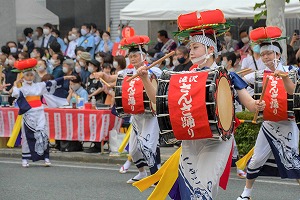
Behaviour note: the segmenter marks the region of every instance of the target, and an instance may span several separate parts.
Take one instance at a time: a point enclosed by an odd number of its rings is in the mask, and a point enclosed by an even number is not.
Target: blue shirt
[[[67,48],[67,46],[64,42],[59,36],[57,39],[57,41],[60,45],[61,46],[61,50],[64,54]]]
[[[86,90],[81,86],[78,90],[75,91],[76,95],[77,95],[81,98],[84,98],[84,103],[88,102],[88,94]]]
[[[81,46],[86,49],[90,47],[91,48],[89,52],[91,56],[91,58],[94,58],[95,46],[94,36],[89,33],[87,35],[83,36],[80,37],[78,41],[78,46]]]
[[[82,80],[82,83],[85,85],[89,76],[90,76],[90,72],[84,68],[81,68],[80,76]]]
[[[62,67],[60,64],[59,66],[55,67],[52,72],[52,74],[54,77],[56,79],[64,76],[63,69],[62,71]]]
[[[104,45],[105,43],[102,39],[101,41],[95,52],[97,53],[100,52],[105,52]],[[107,43],[109,48],[108,52],[112,52],[113,46],[113,42],[110,40],[108,40]]]

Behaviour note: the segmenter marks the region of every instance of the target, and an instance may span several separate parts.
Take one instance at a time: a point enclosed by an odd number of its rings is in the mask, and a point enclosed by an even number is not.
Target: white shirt
[[[247,56],[247,57],[243,59],[241,68],[242,70],[247,68],[251,68],[252,70],[256,70],[255,64],[253,60],[253,57],[250,55]],[[260,58],[257,60],[255,60],[257,65],[258,70],[262,70],[265,69],[265,65],[263,63],[262,59]]]
[[[43,47],[47,48],[48,46],[47,47],[48,43],[48,42],[51,36],[51,34],[47,35],[49,36],[45,35],[44,38],[44,42]]]
[[[35,47],[41,47],[43,39],[43,36],[38,37],[36,40],[34,40]]]
[[[70,57],[70,58],[74,58],[76,57],[75,52],[76,46],[77,48],[78,39],[71,41],[68,46],[67,49],[66,55]]]

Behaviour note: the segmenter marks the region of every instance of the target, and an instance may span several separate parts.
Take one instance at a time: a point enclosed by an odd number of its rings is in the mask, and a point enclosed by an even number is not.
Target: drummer
[[[286,93],[293,94],[295,86],[291,80],[287,77],[278,78],[278,81],[274,76],[270,76],[269,84],[272,88],[269,92],[267,88],[266,94],[273,93],[270,95],[265,95],[267,106],[264,112],[269,111],[273,114],[276,108],[276,116],[274,121],[264,121],[260,129],[256,142],[253,155],[248,165],[247,174],[246,185],[243,192],[236,200],[247,200],[251,198],[253,185],[261,169],[268,159],[273,156],[275,157],[275,161],[281,178],[285,178],[298,179],[299,184],[300,172],[299,141],[299,131],[293,116],[289,115],[285,118],[279,119],[282,110],[283,114],[287,115],[287,110],[281,108],[283,104],[287,105],[287,99],[283,98],[277,99],[277,97],[287,97]],[[292,67],[282,65],[281,60],[282,49],[280,45],[277,41],[283,39],[280,28],[276,27],[257,28],[250,32],[250,36],[251,40],[260,44],[260,53],[263,63],[267,66],[266,71],[275,72],[275,76],[296,70]],[[278,104],[272,104],[274,97]],[[265,38],[261,36],[265,34]]]
[[[129,145],[129,154],[131,155],[132,159],[139,170],[139,174],[132,178],[127,181],[127,183],[133,183],[142,179],[146,177],[147,173],[144,167],[148,165],[150,171],[153,175],[158,169],[159,162],[157,158],[161,156],[156,154],[159,154],[159,150],[157,152],[157,149],[159,138],[159,128],[158,124],[157,117],[151,115],[139,114],[133,114],[132,119],[133,133],[130,134]],[[129,74],[135,74],[137,69],[145,65],[146,50],[142,47],[150,41],[149,36],[140,36],[136,35],[129,38],[125,38],[121,40],[121,44],[123,48],[129,48],[128,55],[130,62],[130,66],[133,66],[133,68],[129,67],[119,72],[118,75],[106,75],[105,73],[99,72],[94,74],[96,78],[102,78],[108,82],[115,82],[120,74],[124,78]],[[150,81],[149,76],[159,78],[162,72],[159,68],[153,67],[149,73],[146,78]]]
[[[229,172],[223,174],[225,167],[229,164],[228,160],[231,159],[231,153],[233,142],[232,137],[226,141],[210,139],[186,140],[182,141],[182,148],[179,163],[179,173],[177,182],[168,184],[174,184],[170,194],[171,198],[178,199],[215,199],[216,197],[219,185],[226,189]],[[219,10],[212,10],[198,13],[198,11],[191,13],[178,16],[178,25],[181,30],[178,35],[191,33],[190,44],[190,57],[193,64],[190,70],[196,69],[201,70],[208,69],[213,70],[218,68],[215,59],[218,53],[215,35],[225,31],[217,28],[222,27],[230,28],[224,23],[225,21],[223,12]],[[263,110],[265,103],[253,100],[246,90],[247,84],[239,76],[234,73],[230,73],[234,87],[238,94],[239,100],[248,109],[253,112],[257,110]],[[138,73],[142,79],[146,90],[148,89],[147,94],[155,94],[155,89],[149,83],[147,79],[147,72],[145,67],[138,68]],[[219,24],[212,28],[205,29],[205,24],[198,24],[208,20],[212,24]],[[149,96],[151,100],[155,100],[155,95]],[[155,190],[159,190],[161,185],[159,183]],[[222,173],[224,178],[222,183],[220,180]],[[168,187],[166,184],[161,187]],[[173,109],[169,105],[169,110]]]

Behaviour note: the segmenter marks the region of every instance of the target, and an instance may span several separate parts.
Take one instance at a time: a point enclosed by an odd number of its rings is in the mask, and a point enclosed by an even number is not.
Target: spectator
[[[52,57],[53,54],[62,54],[61,50],[61,46],[60,45],[57,41],[53,41],[49,46],[49,53]]]
[[[234,66],[234,65],[236,61],[236,54],[233,52],[228,52],[222,55],[222,64],[220,64],[228,70],[226,71],[232,72],[236,72],[240,71],[240,69],[236,69]]]
[[[16,54],[17,52],[17,45],[14,41],[10,41],[6,43],[6,46],[10,48],[10,53]]]
[[[43,49],[39,47],[35,47],[31,53],[30,56],[32,58],[34,58],[38,60],[42,59],[45,55],[44,50]]]
[[[238,50],[238,41],[233,39],[232,37],[232,33],[229,31],[227,31],[224,36],[225,46],[225,48],[223,48],[227,51],[225,52],[234,52],[237,48]]]
[[[116,43],[117,41],[117,43],[121,41],[122,37],[122,31],[124,27],[124,25],[123,24],[119,24],[118,27],[117,32],[117,36],[115,40]]]
[[[33,33],[33,29],[31,28],[25,28],[23,32],[26,38],[25,45],[23,47],[23,51],[29,52],[28,53],[29,55],[32,51],[34,47],[34,43],[32,39]]]
[[[75,52],[76,57],[76,61],[79,61],[80,59],[80,55],[82,52],[86,52],[84,48],[82,47],[76,47]]]
[[[58,29],[53,29],[51,33],[56,39],[56,40],[60,45],[60,50],[63,54],[66,50],[67,46],[63,39],[60,37],[60,31],[56,30]]]
[[[260,56],[260,46],[257,44],[252,47],[249,48],[249,52],[250,52],[247,56],[247,57],[242,60],[242,64],[241,69],[251,68],[253,71],[257,70],[261,70],[265,69],[265,66]]]
[[[111,71],[112,67],[110,63],[107,63],[105,62],[102,67],[103,67],[103,72],[107,74],[107,75],[111,75]]]
[[[70,58],[74,59],[76,58],[75,51],[77,44],[78,39],[76,35],[71,31],[69,31],[68,36],[69,43],[68,44],[66,52],[66,56],[70,57]]]
[[[178,71],[176,72],[183,71],[189,71],[190,68],[193,64],[190,59],[189,56],[189,51],[187,47],[183,46],[179,46],[179,48],[178,46],[175,52],[176,52],[175,56],[176,54],[177,59],[172,62],[176,64],[176,60],[177,60],[179,64],[180,65],[175,66],[176,67],[172,70],[174,71]]]
[[[75,75],[77,74],[75,73],[74,72],[74,68],[75,64],[73,60],[71,59],[67,59],[63,61],[63,68],[64,76]],[[67,80],[64,80],[63,88],[64,88],[67,93],[69,90],[69,82],[71,81]]]
[[[42,40],[42,44],[41,47],[46,48],[48,48],[50,44],[54,41],[56,41],[56,39],[53,35],[52,37],[51,31],[52,33],[53,28],[52,24],[48,23],[47,23],[43,25],[43,32],[44,36]]]
[[[110,39],[110,33],[108,31],[104,31],[104,33],[102,35],[102,40],[99,45],[97,49],[96,48],[96,53],[101,52],[107,53],[111,53],[112,51],[113,46],[113,42]]]
[[[102,34],[104,34],[100,32],[102,31],[97,30],[94,37],[95,41],[95,52],[97,50],[101,42],[102,41],[103,41],[101,37]]]
[[[89,53],[87,52],[81,52],[81,54],[79,56],[80,60],[79,58],[79,63],[81,67],[80,78],[81,76],[82,82],[85,85],[87,81],[88,76],[89,78],[90,72],[88,70],[88,61],[91,61],[91,57]]]
[[[94,58],[94,54],[95,48],[94,50],[95,45],[94,36],[90,34],[91,29],[91,25],[89,24],[83,24],[81,27],[81,35],[83,35],[79,38],[78,45],[84,47],[86,51],[90,53],[90,57],[93,58]]]
[[[78,75],[80,75],[82,68],[77,60],[75,63],[75,73]]]
[[[291,45],[287,45],[287,65],[289,66],[293,65],[291,66],[296,66],[297,68],[297,63],[296,54],[292,46]]]
[[[41,27],[37,27],[35,31],[36,40],[34,40],[35,47],[40,47],[42,46],[43,36],[43,28]]]
[[[116,68],[115,74],[117,74],[117,76],[120,72],[126,68],[126,61],[124,56],[120,55],[116,56],[115,55],[113,63],[113,67]]]
[[[246,30],[241,30],[239,33],[240,38],[241,40],[238,44],[238,49],[241,56],[241,60],[242,60],[247,56],[249,47],[250,47],[250,42],[249,44],[250,40],[248,34]]]
[[[158,31],[157,40],[158,42],[154,48],[158,52],[168,53],[176,49],[177,45],[175,41],[172,39],[168,38],[168,34],[167,31],[163,30],[159,30],[161,31]]]
[[[60,77],[63,77],[64,75],[62,68],[62,64],[64,60],[64,59],[63,55],[59,54],[55,54],[57,53],[53,54],[52,58],[51,58],[50,62],[52,65],[53,69],[52,74],[54,77],[56,79]]]
[[[46,68],[47,70],[47,65],[45,60],[39,59],[37,63],[36,69],[37,73],[36,72],[34,81],[35,83],[40,82],[42,82],[42,78],[47,74],[48,74]]]
[[[8,63],[7,67],[4,68],[3,73],[4,75],[5,73],[5,83],[11,85],[7,86],[5,90],[10,94],[12,93],[12,88],[17,77],[17,73],[12,71],[14,68],[14,64],[17,59],[18,59],[18,55],[15,53],[11,53],[8,58]],[[11,97],[9,97],[8,101],[11,106],[15,98]]]
[[[27,52],[19,52],[18,56],[18,60],[24,60],[29,58],[29,56]]]
[[[99,79],[95,79],[94,75],[93,74],[94,72],[98,72],[100,67],[100,63],[97,60],[93,59],[90,61],[89,62],[88,69],[91,74],[90,75],[88,78],[86,86],[88,94],[89,94],[89,99],[90,99],[94,96],[97,102],[104,103],[103,91],[104,89],[102,84]]]
[[[6,56],[6,59],[8,57],[11,52],[10,53],[10,48],[7,46],[2,46],[1,49],[2,54]]]
[[[74,97],[77,99],[78,98],[82,98],[84,99],[84,103],[88,102],[88,94],[86,90],[82,87],[82,81],[80,77],[81,76],[76,75],[76,79],[70,80],[70,86],[69,93],[67,99],[68,102],[70,103],[71,98]]]

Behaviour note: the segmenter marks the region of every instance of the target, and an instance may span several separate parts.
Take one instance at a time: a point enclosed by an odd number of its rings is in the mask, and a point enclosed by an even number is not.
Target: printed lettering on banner
[[[46,120],[45,127],[45,131],[50,139],[54,138],[53,139],[56,137],[52,137],[51,131],[50,128],[49,117],[49,113],[47,112],[45,112],[45,122]]]
[[[90,141],[95,141],[96,139],[97,123],[96,114],[90,114],[89,117],[89,123],[90,137]]]
[[[212,137],[212,135],[208,121],[205,98],[206,94],[206,89],[205,87],[208,74],[207,72],[194,72],[196,73],[182,74],[176,74],[172,75],[170,80],[169,87],[168,99],[170,118],[175,137],[181,140],[191,140],[203,138],[208,138]]]
[[[264,120],[273,121],[279,121],[286,120],[288,119],[287,106],[287,93],[284,87],[284,84],[282,78],[278,77],[271,76],[270,73],[264,73],[263,83],[265,83],[266,77],[269,76],[269,80],[264,97],[263,99],[264,99],[266,103],[266,107],[264,111],[263,112],[263,116]]]
[[[55,133],[55,139],[60,140],[61,140],[62,135],[61,126],[61,114],[59,113],[54,113],[54,117]]]
[[[144,113],[143,90],[144,90],[142,81],[139,77],[135,78],[129,82],[127,82],[128,76],[126,76],[123,81],[122,88],[122,103],[125,113],[135,114],[139,114]]]
[[[5,136],[4,128],[4,124],[3,113],[4,112],[0,111],[0,136],[3,136],[1,137]]]
[[[66,139],[68,140],[72,140],[73,138],[72,139],[73,135],[73,115],[71,113],[67,113],[66,116],[66,132],[67,134]]]
[[[85,137],[84,126],[84,114],[80,113],[78,115],[78,140],[81,141],[85,141]],[[86,134],[88,134],[87,132]]]
[[[115,121],[113,129],[119,130],[121,127],[123,120],[122,118],[116,117],[115,116]]]
[[[8,111],[8,117],[9,131],[11,133],[13,129],[15,122],[15,118],[14,111]]]
[[[110,115],[108,114],[103,114],[102,117],[102,124],[100,132],[100,141],[102,141],[108,136],[108,132],[110,120]]]

